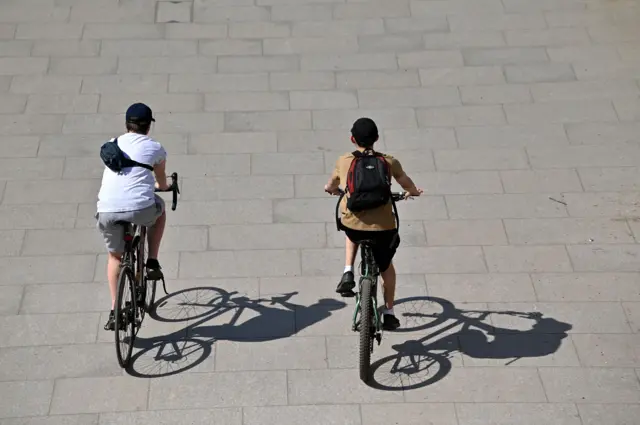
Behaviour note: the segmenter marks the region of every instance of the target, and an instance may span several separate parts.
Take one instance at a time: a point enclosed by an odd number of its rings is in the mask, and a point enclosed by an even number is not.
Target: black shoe
[[[395,330],[400,327],[400,321],[392,314],[384,314],[383,317],[383,329],[391,331]]]
[[[146,269],[147,279],[150,280],[155,281],[163,279],[163,274],[161,268],[157,259],[147,259],[146,265]]]
[[[354,296],[353,290],[355,287],[355,283],[354,276],[353,272],[349,271],[344,273],[335,291],[343,296]]]
[[[114,312],[115,311],[111,310],[109,316],[109,317],[105,325],[104,326],[104,330],[111,331],[115,331],[115,317]]]

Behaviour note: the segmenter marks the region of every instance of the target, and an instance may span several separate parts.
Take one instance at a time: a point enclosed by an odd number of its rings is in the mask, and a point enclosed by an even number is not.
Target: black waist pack
[[[100,151],[100,156],[105,166],[115,172],[121,172],[123,169],[138,166],[153,171],[153,167],[149,165],[138,162],[127,157],[117,144],[117,137],[111,142],[107,142],[102,145]]]

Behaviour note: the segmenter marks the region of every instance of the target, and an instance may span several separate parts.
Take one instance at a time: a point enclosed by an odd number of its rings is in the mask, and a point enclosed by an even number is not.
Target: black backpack
[[[117,144],[117,137],[111,142],[107,142],[102,145],[100,152],[100,156],[106,167],[117,173],[121,172],[123,169],[138,166],[153,171],[153,167],[149,165],[138,162],[127,157]]]
[[[357,151],[353,152],[354,158],[351,164],[347,175],[346,190],[348,194],[347,201],[347,208],[353,212],[358,212],[375,208],[388,204],[391,199],[391,173],[390,166],[382,154],[370,150],[363,152]]]

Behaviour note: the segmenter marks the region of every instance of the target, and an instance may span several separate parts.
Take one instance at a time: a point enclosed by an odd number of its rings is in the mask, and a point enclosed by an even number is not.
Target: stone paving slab
[[[39,380],[45,380],[65,378],[105,376],[118,376],[122,374],[122,370],[117,363],[112,362],[112,356],[107,347],[112,347],[114,341],[110,340],[108,344],[97,344],[91,343],[78,345],[74,344],[66,345],[36,346],[5,348],[0,349],[0,358],[4,364],[14,364],[14,368],[2,370],[2,381]]]
[[[244,410],[243,420],[245,424],[258,424],[267,423],[273,421],[278,421],[284,424],[295,424],[304,421],[311,424],[342,424],[347,425],[360,423],[360,413],[357,405],[340,406],[336,405],[334,406],[294,406],[272,407],[258,407]]]
[[[142,380],[132,380],[125,377],[91,377],[89,378],[70,378],[57,380],[50,407],[51,414],[68,414],[142,410],[147,404],[149,383]]]
[[[482,403],[474,404],[466,403],[456,404],[456,411],[459,424],[468,425],[479,424],[488,422],[495,424],[505,424],[517,422],[523,424],[531,424],[535,423],[542,418],[549,424],[567,425],[580,424],[581,416],[574,405],[557,403],[553,404],[549,404],[531,403],[527,404],[509,403]]]
[[[195,424],[223,424],[456,425],[632,425],[640,412],[640,209],[640,41],[638,1],[572,0],[20,0],[0,3],[0,290],[0,425]],[[97,152],[101,143],[123,131],[123,113],[129,103],[148,102],[158,117],[152,133],[169,152],[167,170],[180,173],[181,197],[177,211],[170,211],[160,256],[170,296],[158,291],[156,317],[146,317],[129,371],[116,364],[113,335],[101,329],[109,310],[105,252],[94,218],[102,168]],[[385,332],[373,355],[375,381],[367,387],[357,379],[357,336],[350,330],[355,300],[339,298],[334,290],[344,263],[344,235],[335,230],[334,202],[322,189],[340,154],[352,149],[348,134],[354,119],[371,116],[380,127],[379,149],[398,158],[426,196],[398,204],[401,221],[396,312],[403,326],[395,333]]]
[[[198,424],[223,423],[233,425],[238,425],[242,424],[243,416],[241,409],[233,408],[219,408],[221,409],[201,410],[195,409],[187,411],[183,410],[167,411],[124,412],[99,414],[99,422],[114,425],[119,424],[136,423],[139,424],[171,424],[183,421],[194,424]]]

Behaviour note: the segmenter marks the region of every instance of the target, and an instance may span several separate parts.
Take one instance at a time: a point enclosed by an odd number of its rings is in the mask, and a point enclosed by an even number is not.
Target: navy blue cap
[[[146,105],[142,103],[135,103],[128,108],[126,112],[126,122],[155,122],[155,120],[153,117],[152,110]]]

